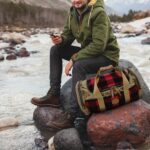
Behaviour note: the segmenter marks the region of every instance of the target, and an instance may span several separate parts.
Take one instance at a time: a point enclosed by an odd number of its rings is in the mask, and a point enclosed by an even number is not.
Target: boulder
[[[34,112],[33,117],[35,124],[37,128],[41,133],[41,135],[45,137],[48,140],[49,139],[56,134],[57,130],[58,131],[60,130],[53,129],[51,128],[47,125],[49,121],[53,120],[55,117],[56,116],[59,114],[61,114],[62,111],[59,109],[48,107],[37,107]]]
[[[150,36],[149,38],[143,39],[141,42],[141,44],[150,44]]]
[[[1,118],[0,121],[0,131],[3,130],[7,129],[11,127],[15,127],[19,125],[19,121],[15,118],[11,117],[7,117],[5,118]]]
[[[141,100],[128,104],[113,110],[97,114],[93,114],[90,118],[87,125],[87,131],[91,139],[95,146],[100,147],[107,147],[110,149],[115,150],[119,142],[126,141],[133,145],[136,148],[141,144],[145,142],[148,137],[149,139],[150,135],[150,105],[145,102]]]
[[[12,54],[7,55],[6,59],[9,60],[13,60],[17,59],[17,56],[16,55],[12,53]]]
[[[2,55],[0,55],[0,62],[4,60],[4,56]]]
[[[136,33],[137,31],[132,25],[126,24],[123,26],[122,25],[121,32],[122,33],[129,33],[127,34],[132,33]]]
[[[10,54],[14,53],[15,55],[17,53],[16,49],[13,47],[8,47],[4,49],[5,51],[5,53]]]
[[[13,32],[14,33],[6,33],[2,35],[2,37],[3,41],[15,44],[15,45],[18,44],[24,43],[26,39],[27,38],[23,35],[22,34]]]
[[[63,117],[63,110],[61,109],[49,107],[37,107],[34,112],[33,117],[33,118],[35,122],[36,127],[40,130],[42,136],[44,136],[47,141],[49,139],[57,133],[55,132],[57,132],[61,129],[51,128],[49,124],[52,120],[56,120],[60,118],[61,117]]]
[[[62,86],[61,90],[61,94],[60,99],[61,105],[63,108],[63,109],[67,111],[69,109],[70,103],[69,103],[71,98],[71,94],[72,84],[72,79],[70,79]]]
[[[76,129],[72,128],[68,129],[65,129],[61,131],[58,132],[54,137],[54,144],[55,150],[83,150],[83,147],[77,131]]]
[[[28,50],[24,47],[23,47],[17,52],[17,56],[22,57],[29,57],[30,55],[29,51],[26,51]]]
[[[143,78],[138,70],[133,64],[133,63],[130,62],[126,60],[122,59],[120,60],[119,61],[119,66],[122,68],[130,68],[136,75],[140,83],[142,91],[142,99],[148,103],[150,104],[150,98],[149,100],[150,95],[150,91],[147,85],[143,79]]]
[[[54,143],[54,136],[50,138],[48,142],[48,150],[55,150]]]
[[[146,22],[145,25],[146,29],[149,30],[150,28],[150,22]]]

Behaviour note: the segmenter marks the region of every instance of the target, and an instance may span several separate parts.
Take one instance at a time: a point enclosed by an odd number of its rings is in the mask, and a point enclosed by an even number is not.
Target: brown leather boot
[[[74,119],[72,118],[71,118],[70,114],[66,113],[68,112],[63,112],[65,113],[62,113],[59,117],[54,119],[54,120],[48,122],[47,125],[49,127],[55,129],[62,129],[69,128],[73,127],[73,123]]]
[[[60,107],[60,96],[56,96],[49,92],[51,91],[49,90],[46,96],[40,97],[42,98],[34,97],[31,99],[31,103],[38,106],[47,106],[56,107],[54,108]]]

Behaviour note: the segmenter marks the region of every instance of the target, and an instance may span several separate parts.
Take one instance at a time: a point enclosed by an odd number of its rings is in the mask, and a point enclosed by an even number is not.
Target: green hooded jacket
[[[103,0],[91,0],[87,5],[83,11],[79,20],[76,9],[73,7],[71,7],[69,16],[67,20],[67,22],[61,35],[63,39],[63,43],[66,44],[70,44],[76,39],[78,43],[82,44],[81,45],[81,49],[79,52],[72,56],[72,60],[75,61],[82,59],[93,57],[96,57],[100,55],[103,55],[112,60],[117,64],[119,59],[119,49],[116,38],[113,33],[111,26],[110,21],[104,9],[104,4]]]

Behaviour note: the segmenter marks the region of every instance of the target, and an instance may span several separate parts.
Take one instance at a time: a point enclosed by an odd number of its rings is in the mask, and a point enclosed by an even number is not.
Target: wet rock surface
[[[0,131],[3,130],[13,127],[17,127],[19,125],[19,121],[15,118],[9,117],[4,118],[0,119]]]
[[[138,101],[133,103],[131,103],[113,110],[98,114],[93,114],[90,118],[87,125],[87,131],[91,139],[94,144],[95,145],[99,147],[111,147],[115,150],[117,146],[117,144],[121,141],[127,141],[136,148],[141,144],[145,142],[146,140],[150,135],[150,105],[145,102],[141,100]],[[122,148],[124,147],[122,143]]]
[[[150,104],[150,91],[147,85],[143,79],[143,78],[138,70],[134,65],[132,65],[134,64],[129,61],[122,59],[120,60],[119,61],[119,66],[123,68],[130,68],[136,75],[140,83],[142,91],[142,99],[148,103]]]
[[[28,50],[24,47],[22,48],[17,52],[17,56],[20,57],[29,57],[30,55],[29,51],[26,51]]]
[[[144,39],[140,42],[143,44],[147,44],[150,45],[150,36],[149,38]]]
[[[68,129],[65,129],[59,132],[55,135],[54,140],[55,150],[83,150],[83,147],[78,133],[76,129],[72,128]]]
[[[13,60],[17,59],[17,56],[16,55],[12,53],[12,54],[7,55],[6,59],[9,60]]]
[[[5,59],[3,55],[0,55],[0,62],[4,60]]]
[[[35,122],[36,127],[40,130],[42,136],[44,136],[47,141],[59,131],[61,129],[51,128],[50,126],[50,122],[54,120],[56,120],[62,117],[63,117],[63,113],[64,113],[62,109],[55,108],[49,107],[37,107],[35,111],[34,112],[33,118]]]

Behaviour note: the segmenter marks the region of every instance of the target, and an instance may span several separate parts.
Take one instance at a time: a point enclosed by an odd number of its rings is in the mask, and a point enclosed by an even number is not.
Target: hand
[[[73,65],[73,61],[71,60],[70,60],[65,67],[65,73],[68,77],[70,70],[71,70]]]
[[[111,65],[108,66],[102,67],[100,69],[101,72],[115,68]]]
[[[60,36],[51,36],[51,37],[53,44],[58,44],[62,43],[62,37]]]

